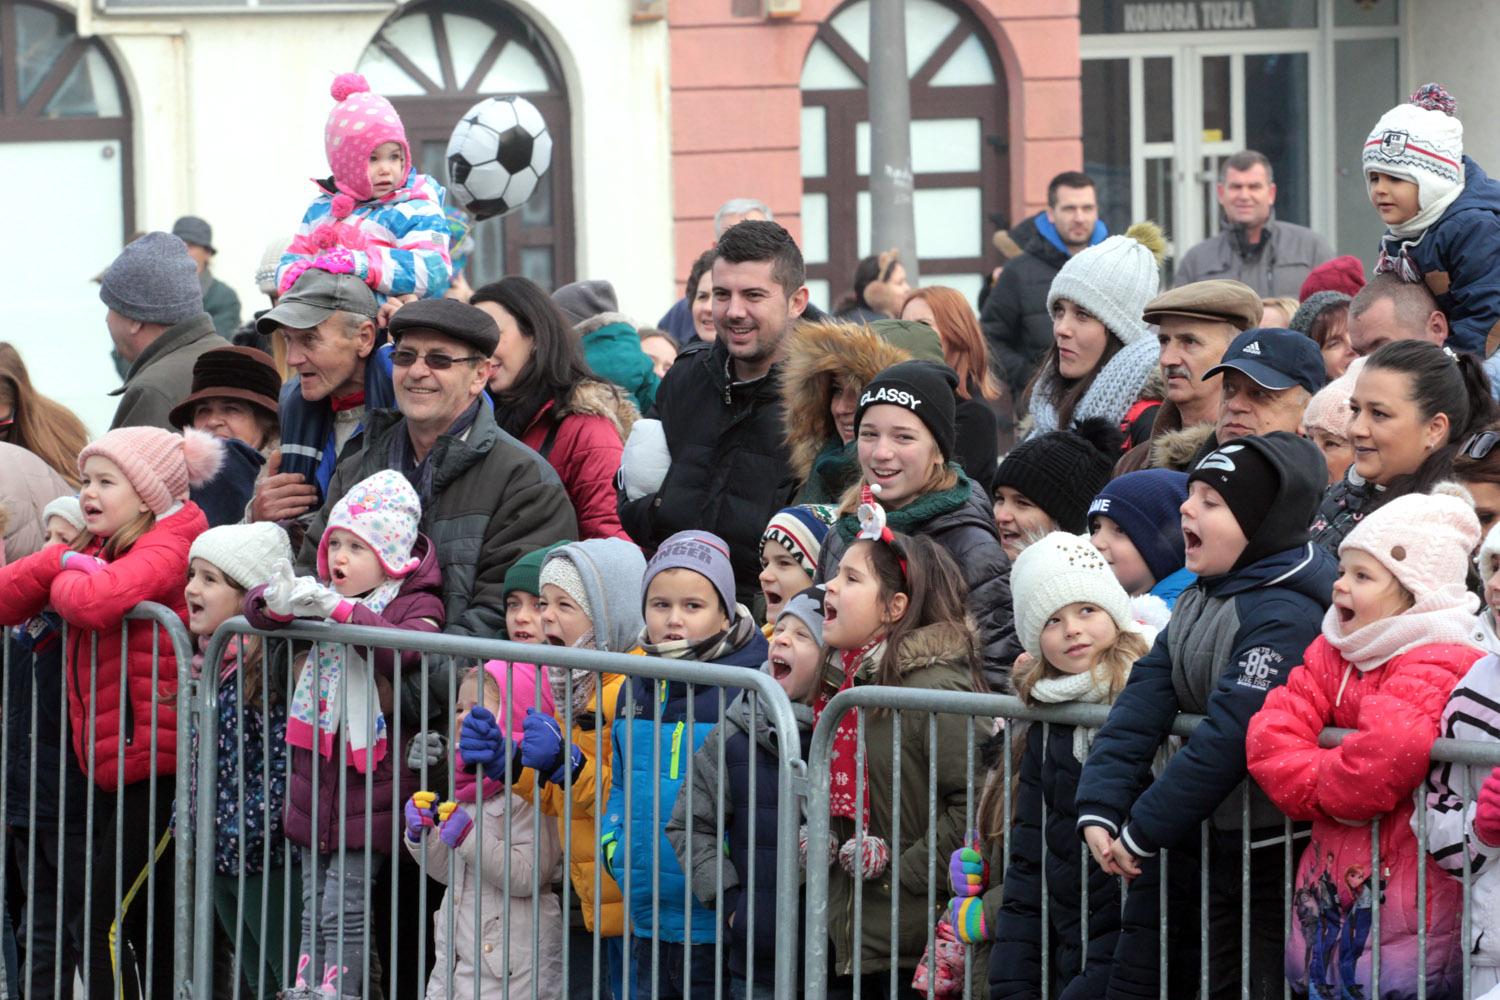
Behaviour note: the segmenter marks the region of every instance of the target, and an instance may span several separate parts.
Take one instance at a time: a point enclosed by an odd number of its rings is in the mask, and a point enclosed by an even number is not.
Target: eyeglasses
[[[431,371],[445,371],[458,363],[485,360],[483,355],[471,355],[456,357],[431,351],[421,356],[417,351],[408,349],[398,349],[392,353],[391,360],[394,367],[407,368],[415,364],[420,357]]]
[[[1464,444],[1461,449],[1460,454],[1464,457],[1477,461],[1485,459],[1500,442],[1500,431],[1486,430],[1472,435]]]

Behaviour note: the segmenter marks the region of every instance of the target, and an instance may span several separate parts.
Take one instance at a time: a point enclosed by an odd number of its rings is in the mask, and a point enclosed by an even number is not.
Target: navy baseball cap
[[[1202,377],[1206,380],[1230,369],[1240,371],[1265,388],[1279,392],[1299,384],[1310,393],[1317,393],[1327,382],[1326,367],[1320,350],[1314,341],[1305,335],[1285,329],[1271,328],[1254,328],[1239,334],[1230,344],[1219,364],[1206,371]]]

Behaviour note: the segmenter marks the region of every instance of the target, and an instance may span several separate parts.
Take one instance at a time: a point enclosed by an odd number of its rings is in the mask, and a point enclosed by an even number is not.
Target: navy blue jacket
[[[253,495],[256,481],[266,460],[262,454],[248,444],[237,439],[224,439],[223,463],[217,475],[204,485],[190,489],[190,497],[204,512],[210,527],[241,523],[245,517],[247,507]]]
[[[1382,237],[1382,250],[1392,259],[1405,253],[1420,271],[1451,326],[1446,346],[1485,357],[1488,336],[1500,323],[1500,183],[1492,179],[1468,155],[1462,158],[1465,175],[1464,190],[1434,223],[1416,239],[1406,241],[1388,233]]]
[[[1091,1000],[1105,995],[1120,927],[1119,881],[1092,863],[1088,865],[1088,931],[1087,964],[1081,974],[1080,869],[1083,849],[1076,831],[1077,811],[1075,799],[1082,766],[1074,754],[1074,726],[1051,724],[1045,738],[1041,723],[1031,723],[1027,732],[1003,886],[1003,899],[989,962],[990,1000],[1039,997],[1044,974],[1050,978],[1050,994],[1062,1000]],[[1042,863],[1045,857],[1049,960],[1044,968],[1042,957]]]
[[[59,802],[64,802],[64,821],[69,831],[84,831],[88,780],[70,749],[63,749],[67,703],[64,688],[65,664],[61,639],[61,619],[49,610],[4,633],[9,655],[4,692],[5,724],[7,735],[5,820],[11,826],[26,827],[32,822],[28,798],[35,792],[37,827],[55,829],[59,816]],[[36,702],[36,728],[33,741],[31,708],[33,697]],[[35,782],[30,758],[34,741],[36,757]]]

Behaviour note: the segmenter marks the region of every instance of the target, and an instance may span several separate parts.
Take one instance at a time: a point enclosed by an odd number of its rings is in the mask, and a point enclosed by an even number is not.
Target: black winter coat
[[[670,535],[689,528],[711,531],[729,543],[739,602],[750,605],[758,593],[761,535],[773,514],[791,502],[797,485],[789,463],[784,434],[778,365],[764,378],[751,382],[731,382],[728,351],[718,340],[710,349],[683,353],[660,384],[653,409],[645,416],[661,420],[672,462],[658,491],[630,501],[620,492],[619,511],[623,528],[638,545],[650,552]]]
[[[1008,692],[1011,667],[1023,649],[1015,631],[1010,582],[1010,565],[997,537],[990,498],[973,482],[968,502],[958,509],[932,517],[912,533],[926,535],[945,549],[960,567],[969,590],[969,610],[978,627],[984,677],[993,691]],[[820,555],[817,582],[825,582],[836,574],[838,563],[849,544],[836,529],[828,534]]]
[[[1046,303],[1053,279],[1069,258],[1067,254],[1033,229],[1031,239],[1023,245],[1024,254],[1007,263],[986,299],[980,319],[981,325],[989,345],[992,361],[1012,390],[1013,398],[1018,399],[1054,339],[1052,319]]]
[[[1082,954],[1080,872],[1085,850],[1076,830],[1077,812],[1075,797],[1082,766],[1074,754],[1072,725],[1049,725],[1044,746],[1043,725],[1033,722],[1028,729],[1010,838],[1003,900],[989,964],[990,999],[1039,998],[1044,970],[1042,959],[1042,875],[1039,860],[1045,856],[1048,915],[1049,994],[1063,1000],[1091,1000],[1105,995],[1120,927],[1119,879],[1106,875],[1096,864],[1088,863],[1088,930],[1087,965],[1079,972]]]

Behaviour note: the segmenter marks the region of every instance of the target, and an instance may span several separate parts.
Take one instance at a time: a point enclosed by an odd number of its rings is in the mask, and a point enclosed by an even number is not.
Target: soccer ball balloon
[[[552,138],[538,109],[522,96],[490,97],[471,107],[454,127],[446,151],[452,189],[477,221],[511,212],[531,196],[551,164]]]

